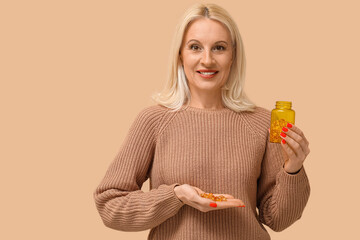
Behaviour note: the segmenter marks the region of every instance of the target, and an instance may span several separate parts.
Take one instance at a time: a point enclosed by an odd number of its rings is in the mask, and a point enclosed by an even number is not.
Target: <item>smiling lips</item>
[[[200,76],[207,79],[214,77],[218,72],[219,71],[214,70],[210,70],[202,69],[196,72],[199,73]]]

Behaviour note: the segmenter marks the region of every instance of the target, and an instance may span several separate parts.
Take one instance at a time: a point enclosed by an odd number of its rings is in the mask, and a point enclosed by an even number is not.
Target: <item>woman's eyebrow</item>
[[[227,45],[229,44],[225,41],[221,40],[222,41],[218,41],[213,44],[216,44],[221,43],[225,43]],[[195,39],[192,39],[188,41],[187,44],[192,41],[198,42],[201,43],[199,41]]]

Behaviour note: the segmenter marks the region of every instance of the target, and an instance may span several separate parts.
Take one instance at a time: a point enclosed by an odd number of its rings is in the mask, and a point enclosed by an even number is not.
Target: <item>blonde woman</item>
[[[275,231],[282,231],[300,218],[310,195],[310,187],[303,163],[310,151],[308,147],[309,143],[300,128],[292,124],[283,129],[283,140],[281,144],[269,142],[270,111],[254,104],[247,98],[243,90],[245,73],[245,57],[241,37],[235,22],[224,9],[214,4],[195,4],[186,11],[182,20],[177,28],[173,43],[168,82],[163,91],[155,96],[156,105],[147,107],[140,111],[130,129],[118,153],[109,167],[103,179],[94,192],[95,203],[103,222],[107,227],[123,231],[139,231],[151,229],[147,239],[235,239],[271,239],[263,224],[268,226]],[[150,192],[141,191],[142,183],[150,178]],[[225,196],[225,201],[203,197],[205,193],[213,193],[215,197]]]

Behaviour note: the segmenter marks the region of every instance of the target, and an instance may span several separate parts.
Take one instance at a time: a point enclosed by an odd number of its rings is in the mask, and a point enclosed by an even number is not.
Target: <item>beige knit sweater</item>
[[[265,224],[275,231],[282,231],[300,218],[310,195],[310,186],[304,167],[295,175],[287,174],[283,168],[284,159],[280,143],[269,143],[270,111],[258,106],[254,112],[243,112],[237,113],[228,108],[217,110],[213,110],[188,107],[176,112],[170,112],[168,108],[158,105],[152,105],[141,110],[135,119],[117,154],[110,165],[104,177],[93,194],[97,208],[104,224],[110,228],[123,231],[140,231],[151,229],[147,239],[166,240],[178,239],[185,240],[219,239],[234,240],[271,239],[263,225]],[[203,212],[181,202],[174,193],[174,186],[186,183],[199,188],[206,192],[230,194],[244,202],[245,208],[232,208]],[[150,177],[150,192],[141,191],[142,184]]]

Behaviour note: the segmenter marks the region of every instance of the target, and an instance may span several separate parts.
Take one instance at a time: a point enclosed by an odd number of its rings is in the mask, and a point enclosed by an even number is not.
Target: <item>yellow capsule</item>
[[[227,201],[227,200],[223,195],[217,196],[213,195],[213,193],[203,193],[199,195],[201,196],[201,197],[213,200],[214,201]]]

